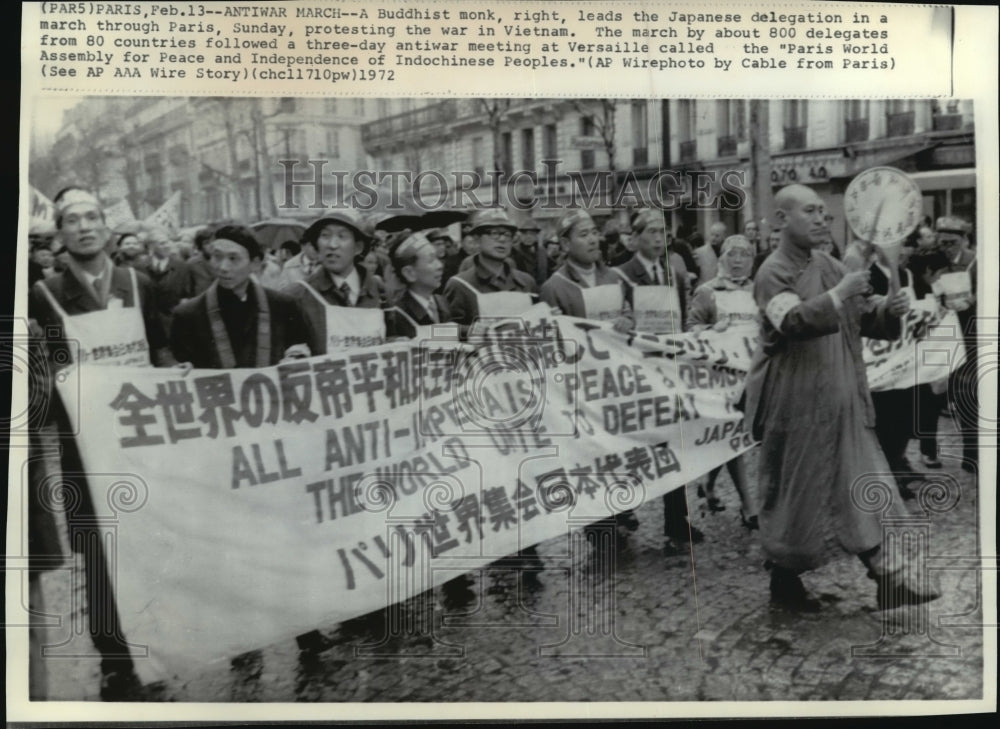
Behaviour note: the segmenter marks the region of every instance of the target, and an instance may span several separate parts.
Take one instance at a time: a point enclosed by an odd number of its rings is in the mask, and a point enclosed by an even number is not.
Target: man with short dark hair
[[[399,279],[406,287],[393,303],[393,307],[387,314],[387,334],[388,338],[401,337],[412,338],[417,335],[418,328],[451,321],[451,315],[446,298],[434,292],[440,287],[443,264],[433,244],[426,236],[420,233],[415,233],[396,243],[390,251],[390,259]]]
[[[171,349],[178,362],[189,363],[196,368],[219,369],[266,367],[278,364],[287,357],[308,356],[305,330],[300,309],[291,297],[256,284],[250,276],[259,268],[263,254],[258,241],[249,228],[231,225],[218,228],[211,243],[211,257],[217,280],[198,296],[181,304],[175,309],[170,334]]]

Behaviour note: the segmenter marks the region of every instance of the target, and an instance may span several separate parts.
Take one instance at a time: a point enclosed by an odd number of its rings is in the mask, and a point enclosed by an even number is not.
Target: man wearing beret
[[[935,227],[939,246],[949,261],[949,265],[942,273],[939,283],[947,277],[966,282],[967,286],[965,293],[949,293],[944,298],[945,306],[956,311],[963,336],[966,352],[966,359],[951,375],[949,383],[949,396],[962,431],[963,449],[962,469],[974,473],[978,459],[978,419],[979,415],[976,334],[976,289],[977,263],[975,254],[969,247],[967,232],[969,226],[963,219],[952,216],[938,218]]]
[[[364,266],[359,263],[367,253],[373,239],[368,225],[356,211],[347,209],[329,211],[311,225],[302,236],[303,249],[310,244],[318,250],[320,266],[307,278],[288,290],[300,304],[305,318],[310,349],[313,355],[326,353],[328,349],[328,313],[330,308],[382,309],[385,299],[384,285]],[[381,330],[375,324],[369,334],[374,338],[384,338],[384,320],[380,318]]]
[[[473,263],[446,282],[444,292],[452,314],[452,320],[462,325],[471,325],[480,315],[479,300],[481,295],[510,292],[534,295],[538,289],[533,277],[516,269],[509,259],[517,227],[502,208],[489,208],[476,212],[470,221],[468,236],[480,250],[471,258]]]
[[[218,228],[211,243],[211,262],[218,278],[202,294],[181,304],[175,309],[170,334],[171,350],[178,361],[202,369],[221,369],[266,367],[278,364],[287,357],[308,356],[305,330],[300,309],[291,297],[255,283],[250,275],[258,269],[263,257],[261,248],[252,231],[242,226],[231,225]]]
[[[54,196],[57,234],[66,251],[66,270],[36,283],[29,292],[30,346],[44,356],[49,377],[77,360],[110,365],[173,365],[156,307],[154,285],[145,275],[133,269],[114,266],[106,251],[111,235],[98,199],[88,190],[70,186]],[[101,541],[93,533],[93,501],[68,416],[48,377],[39,384],[45,391],[30,399],[52,403],[51,412],[61,446],[60,467],[64,490],[72,491],[79,503],[74,511],[66,514],[74,550],[83,553],[90,636],[101,657],[101,697],[106,700],[123,700],[138,684],[128,646],[121,632]],[[39,430],[45,423],[32,423],[32,454],[29,458],[29,541],[33,557],[61,555],[50,510],[40,506],[37,499],[42,475],[34,467],[40,463],[37,450],[41,445]],[[30,378],[29,387],[39,386],[35,378]]]

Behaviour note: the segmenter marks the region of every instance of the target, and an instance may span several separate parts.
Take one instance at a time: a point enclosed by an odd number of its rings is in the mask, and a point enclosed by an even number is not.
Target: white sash
[[[598,321],[613,321],[622,316],[624,301],[622,287],[616,283],[611,284],[604,284],[585,288],[581,286],[581,293],[583,298],[585,318]]]
[[[151,362],[136,277],[134,269],[129,268],[133,294],[133,306],[125,307],[120,299],[112,297],[108,299],[106,308],[97,311],[68,315],[42,281],[36,283],[61,319],[66,341],[72,346],[75,342],[79,348],[79,364],[92,364],[114,366],[150,366]]]
[[[386,338],[385,312],[377,308],[346,307],[330,305],[317,291],[304,281],[299,281],[300,285],[313,295],[323,308],[325,316],[325,339],[327,352],[362,346],[369,346],[384,343]]]
[[[519,317],[532,307],[532,294],[516,291],[507,291],[484,293],[477,291],[471,284],[459,277],[455,277],[454,280],[464,285],[476,295],[479,318],[487,318]]]
[[[754,321],[758,315],[758,308],[751,292],[742,290],[714,290],[713,292],[718,318],[727,317],[732,320]]]
[[[679,295],[676,287],[663,285],[637,285],[632,289],[633,299],[633,311],[635,318],[635,327],[637,331],[660,334],[679,333],[683,331]]]

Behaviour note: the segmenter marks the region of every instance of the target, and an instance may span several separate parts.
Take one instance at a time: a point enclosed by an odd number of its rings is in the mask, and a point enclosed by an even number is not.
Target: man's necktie
[[[659,271],[659,266],[655,265],[653,269],[653,285],[660,285],[662,282]]]
[[[428,300],[428,303],[426,309],[433,323],[439,323],[439,315],[438,308],[434,299],[433,296]]]
[[[351,295],[352,290],[348,282],[344,281],[338,289],[342,296],[347,306],[353,306]]]

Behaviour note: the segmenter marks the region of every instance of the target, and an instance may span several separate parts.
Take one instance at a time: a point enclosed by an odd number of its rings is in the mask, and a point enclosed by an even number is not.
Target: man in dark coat
[[[263,255],[259,244],[251,231],[243,226],[225,226],[216,231],[211,247],[212,264],[219,278],[202,293],[175,308],[170,335],[170,346],[175,358],[196,368],[223,369],[273,366],[287,357],[308,356],[305,328],[300,310],[293,298],[257,284],[251,278]]]
[[[106,251],[111,237],[101,205],[93,194],[79,187],[66,188],[55,196],[57,234],[65,249],[66,270],[35,284],[29,294],[28,311],[32,336],[30,344],[46,364],[45,377],[29,379],[29,388],[42,390],[32,397],[32,402],[51,402],[50,415],[61,447],[60,476],[67,502],[77,506],[66,514],[72,547],[83,554],[89,633],[101,656],[101,697],[107,700],[123,700],[139,686],[127,643],[121,631],[99,530],[95,533],[93,499],[67,411],[55,391],[52,376],[72,363],[82,361],[112,364],[173,364],[156,308],[154,287],[146,276],[132,269],[114,266]],[[34,547],[49,542],[55,528],[50,510],[35,505],[29,508],[29,543]],[[32,500],[39,495],[41,469],[29,468]],[[35,430],[32,445],[40,446],[41,430]],[[28,460],[38,465],[34,452]]]
[[[399,279],[405,284],[406,288],[393,303],[393,308],[387,312],[387,337],[416,337],[418,327],[451,321],[451,313],[446,298],[433,292],[440,286],[443,264],[432,242],[421,233],[416,233],[397,243],[390,252],[391,261]]]

